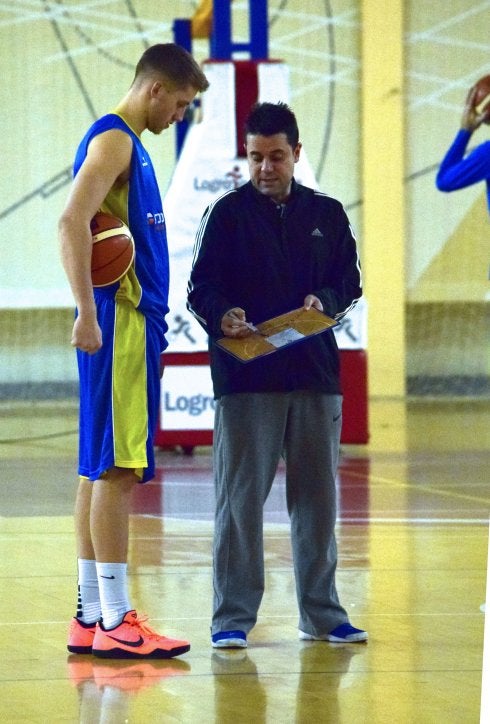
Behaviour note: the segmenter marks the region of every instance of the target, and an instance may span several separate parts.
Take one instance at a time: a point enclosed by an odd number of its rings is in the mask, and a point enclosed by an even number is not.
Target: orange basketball
[[[94,287],[103,287],[114,283],[123,277],[129,269],[134,259],[134,242],[129,228],[117,217],[103,212],[98,212],[93,218],[91,222],[92,242],[93,240],[91,263],[92,282]]]
[[[479,114],[485,111],[490,115],[490,75],[486,75],[478,80],[475,85],[476,91],[473,103],[476,111]]]

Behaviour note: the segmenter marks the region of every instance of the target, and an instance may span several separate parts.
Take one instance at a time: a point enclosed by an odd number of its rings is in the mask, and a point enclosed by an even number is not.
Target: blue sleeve
[[[460,189],[481,181],[490,179],[490,141],[484,142],[478,146],[465,157],[465,153],[471,134],[468,130],[460,129],[441,164],[436,177],[436,185],[439,190],[447,192]]]

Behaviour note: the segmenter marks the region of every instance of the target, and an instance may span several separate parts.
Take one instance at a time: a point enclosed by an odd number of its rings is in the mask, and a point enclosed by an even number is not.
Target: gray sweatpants
[[[349,618],[339,602],[335,584],[337,553],[335,536],[336,510],[336,493],[335,480],[340,439],[342,399],[340,395],[330,395],[308,391],[296,391],[289,393],[245,393],[225,395],[218,401],[215,418],[214,454],[216,502],[214,544],[214,593],[212,633],[238,629],[248,633],[255,624],[264,589],[263,507],[271,488],[281,455],[286,462],[286,496],[291,525],[291,539],[299,614],[299,629],[312,634],[326,634]]]

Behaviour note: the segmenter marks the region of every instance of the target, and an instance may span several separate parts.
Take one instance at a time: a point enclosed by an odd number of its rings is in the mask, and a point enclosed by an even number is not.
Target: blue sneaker
[[[345,623],[340,625],[327,634],[315,635],[309,634],[300,630],[299,635],[299,640],[318,641],[328,641],[334,643],[354,643],[367,641],[368,637],[368,633],[365,631],[354,627],[349,623]]]
[[[215,648],[247,648],[247,641],[246,634],[240,630],[232,630],[230,631],[222,631],[212,635],[212,646]]]

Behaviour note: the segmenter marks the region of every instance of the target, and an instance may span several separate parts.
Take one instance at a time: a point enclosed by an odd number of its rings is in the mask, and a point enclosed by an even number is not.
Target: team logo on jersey
[[[157,212],[153,213],[151,212],[147,212],[147,222],[149,226],[152,226],[159,230],[163,229],[165,225],[165,221],[163,212]]]

